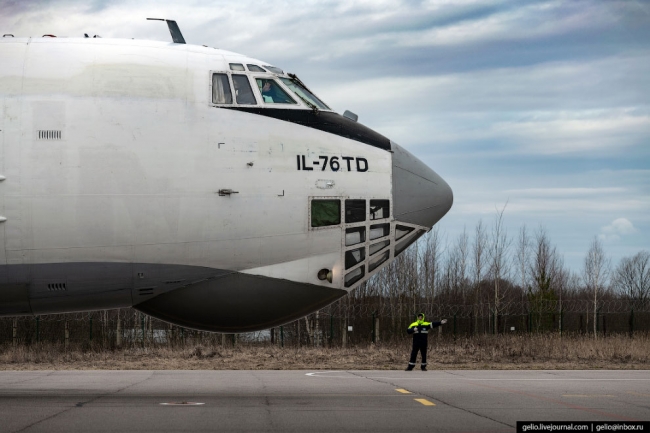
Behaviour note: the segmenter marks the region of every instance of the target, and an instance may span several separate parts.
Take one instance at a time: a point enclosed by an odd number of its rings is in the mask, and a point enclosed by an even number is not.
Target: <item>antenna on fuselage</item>
[[[147,18],[147,20],[152,20],[165,21],[167,24],[174,43],[182,44],[186,44],[185,40],[182,34],[176,21],[172,20],[163,19],[157,18]]]

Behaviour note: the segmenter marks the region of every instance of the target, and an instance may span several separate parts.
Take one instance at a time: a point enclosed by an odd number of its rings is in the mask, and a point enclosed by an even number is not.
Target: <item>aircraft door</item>
[[[4,143],[4,121],[5,117],[4,106],[4,100],[0,100],[0,265],[6,265],[5,238],[5,204],[3,182],[5,175],[5,166]]]

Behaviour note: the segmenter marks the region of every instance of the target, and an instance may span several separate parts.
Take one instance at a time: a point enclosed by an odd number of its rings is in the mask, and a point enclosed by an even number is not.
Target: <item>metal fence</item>
[[[387,302],[363,303],[351,299],[338,302],[316,313],[274,329],[238,335],[229,335],[198,331],[175,326],[143,314],[133,309],[109,310],[98,312],[0,318],[0,346],[47,343],[101,350],[128,347],[166,346],[172,348],[199,344],[222,345],[270,343],[289,346],[308,345],[339,346],[383,342],[404,341],[405,330],[414,319],[416,312],[426,313],[428,321],[447,318],[448,323],[433,334],[439,337],[463,337],[481,334],[560,332],[565,333],[594,333],[594,321],[597,332],[602,335],[626,333],[631,336],[650,333],[650,306],[623,300],[612,300],[599,303],[595,312],[593,302],[585,300],[530,302],[513,302],[501,305],[496,309],[490,304],[455,305],[421,302],[391,303]]]

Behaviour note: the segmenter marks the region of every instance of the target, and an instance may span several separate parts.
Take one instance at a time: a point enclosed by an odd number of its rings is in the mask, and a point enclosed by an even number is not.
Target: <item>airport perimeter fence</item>
[[[373,343],[405,342],[405,330],[414,319],[416,312],[424,312],[430,321],[446,318],[449,323],[433,331],[434,338],[467,338],[475,335],[496,334],[556,333],[567,334],[593,334],[595,321],[598,334],[605,337],[612,334],[647,335],[650,331],[650,305],[627,300],[610,300],[599,303],[595,312],[593,301],[572,300],[568,301],[549,301],[532,304],[528,302],[513,302],[501,305],[495,310],[494,305],[482,304],[456,305],[412,302],[396,304],[387,303],[372,305],[341,301],[306,317],[273,329],[237,335],[206,332],[179,327],[143,314],[133,309],[107,310],[98,312],[0,318],[0,346],[8,347],[49,343],[91,350],[111,350],[121,347],[159,347],[180,348],[201,345],[275,344],[281,346],[293,346],[312,345],[337,347]]]

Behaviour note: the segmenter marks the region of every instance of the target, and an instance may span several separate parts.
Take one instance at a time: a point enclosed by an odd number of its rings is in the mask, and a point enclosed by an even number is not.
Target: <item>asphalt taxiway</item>
[[[650,371],[416,371],[58,371],[0,372],[0,432],[266,432],[514,432],[516,421],[617,421],[650,420]]]

